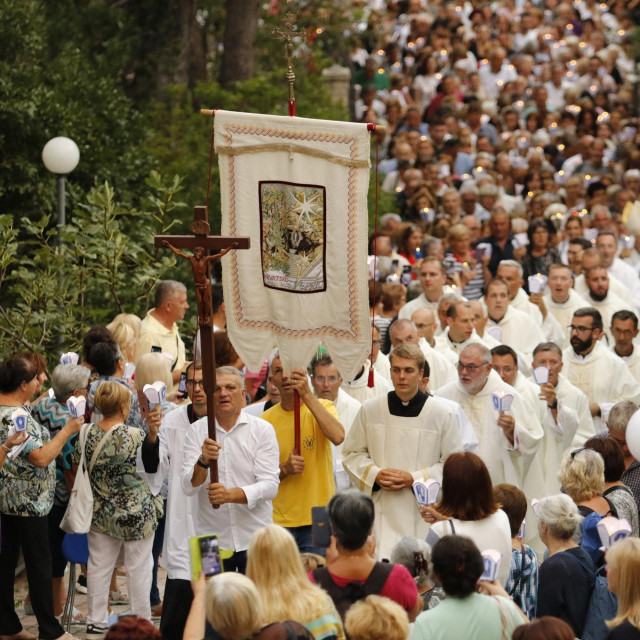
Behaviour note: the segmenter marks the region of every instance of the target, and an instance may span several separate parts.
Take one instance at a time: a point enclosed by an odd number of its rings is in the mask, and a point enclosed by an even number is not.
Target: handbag
[[[90,424],[84,424],[80,430],[79,438],[81,457],[69,499],[68,505],[63,518],[60,524],[60,528],[67,533],[78,534],[87,534],[91,526],[93,513],[93,495],[90,482],[90,474],[97,458],[109,435],[118,425],[114,425],[101,439],[95,450],[87,469],[85,449]]]

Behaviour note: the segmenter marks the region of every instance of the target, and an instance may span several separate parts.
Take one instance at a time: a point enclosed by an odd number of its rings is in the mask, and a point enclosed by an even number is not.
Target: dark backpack
[[[342,587],[338,586],[331,577],[326,567],[317,568],[312,572],[315,582],[325,590],[332,599],[343,622],[351,605],[369,595],[378,595],[382,590],[392,570],[394,565],[390,563],[376,562],[371,572],[365,582],[353,581]]]
[[[605,620],[610,620],[616,616],[618,603],[617,598],[614,594],[609,591],[607,579],[604,574],[606,568],[602,567],[595,572],[595,582],[591,596],[583,630],[582,640],[604,640],[609,635],[609,630],[605,624]]]

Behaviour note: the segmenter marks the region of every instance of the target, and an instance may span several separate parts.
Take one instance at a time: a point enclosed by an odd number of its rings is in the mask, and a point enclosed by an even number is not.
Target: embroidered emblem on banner
[[[326,215],[326,190],[324,186],[275,181],[259,181],[259,193],[261,236],[261,251],[263,282],[266,287],[299,293],[321,292],[326,290],[326,246],[325,237]]]

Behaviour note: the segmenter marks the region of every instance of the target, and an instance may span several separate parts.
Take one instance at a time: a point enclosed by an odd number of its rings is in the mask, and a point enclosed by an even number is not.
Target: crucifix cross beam
[[[206,206],[196,206],[194,210],[194,222],[189,226],[193,236],[179,236],[159,235],[154,237],[154,247],[159,248],[168,248],[177,256],[187,260],[191,263],[197,299],[197,310],[201,347],[203,387],[207,400],[208,437],[216,440],[214,403],[215,378],[216,366],[215,347],[213,339],[213,311],[210,275],[211,262],[220,258],[233,249],[250,249],[250,241],[248,237],[209,236],[210,226],[208,222],[208,211]],[[217,460],[209,462],[211,482],[218,483],[218,476]],[[192,255],[185,254],[180,249],[192,249]],[[211,256],[210,250],[219,251]]]

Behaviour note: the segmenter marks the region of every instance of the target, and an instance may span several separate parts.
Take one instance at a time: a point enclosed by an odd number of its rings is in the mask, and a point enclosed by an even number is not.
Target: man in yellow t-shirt
[[[301,552],[318,551],[312,544],[311,529],[311,508],[315,506],[325,506],[335,492],[331,443],[338,445],[344,440],[344,429],[338,419],[338,414],[333,402],[316,398],[309,387],[306,372],[295,368],[289,375],[285,375],[280,359],[276,357],[271,364],[271,377],[281,394],[281,402],[264,412],[261,417],[273,425],[280,449],[280,482],[278,494],[273,501],[273,522],[288,529],[294,536]],[[294,454],[294,390],[298,391],[301,400],[300,421],[300,455]]]

